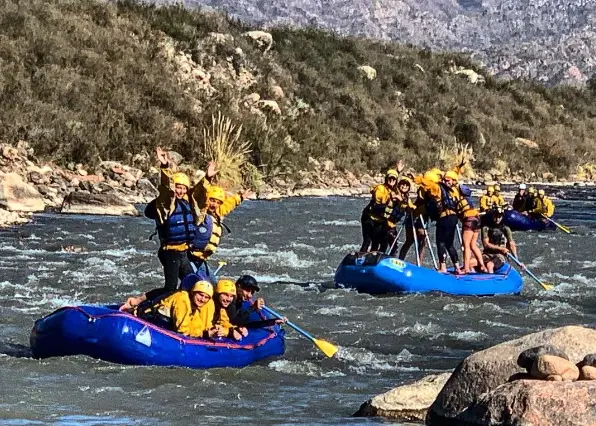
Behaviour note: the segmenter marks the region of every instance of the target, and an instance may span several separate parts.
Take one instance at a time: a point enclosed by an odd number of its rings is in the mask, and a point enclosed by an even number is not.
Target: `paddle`
[[[323,340],[317,339],[309,333],[305,331],[294,323],[287,321],[286,324],[301,334],[305,337],[313,342],[325,355],[330,358],[334,356],[338,350],[338,348],[332,344],[328,342]],[[279,314],[267,306],[263,306],[263,310],[264,310],[274,316],[275,318],[282,319],[283,317]]]
[[[431,243],[427,228],[427,222],[426,224],[422,215],[419,216],[420,220],[425,232],[425,236],[428,248],[429,252],[430,251],[434,266],[436,270],[439,270],[436,258],[434,252],[433,248],[431,245]],[[430,225],[430,221],[429,219],[428,225]]]
[[[509,259],[513,261],[524,271],[540,285],[546,290],[550,290],[554,288],[554,286],[550,284],[543,282],[540,280],[519,261],[513,254],[509,253],[507,255]]]
[[[218,263],[218,267],[213,273],[214,276],[216,276],[219,271],[225,266],[227,265],[227,262],[223,261],[219,261]]]
[[[419,251],[419,247],[417,235],[414,218],[412,213],[410,213],[411,222],[415,248],[416,262],[416,263],[419,268],[421,265],[421,261]]]
[[[550,218],[543,214],[542,213],[542,217],[543,217],[563,231],[569,234],[571,233],[571,230],[567,227],[558,223]]]
[[[386,254],[390,254],[393,250],[398,241],[399,238],[404,227],[403,223],[391,245],[385,253]]]

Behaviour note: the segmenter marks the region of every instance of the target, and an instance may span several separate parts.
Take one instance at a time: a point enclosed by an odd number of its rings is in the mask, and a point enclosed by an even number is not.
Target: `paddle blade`
[[[315,345],[328,357],[332,357],[337,353],[338,349],[336,346],[326,341],[318,339],[315,338],[314,341]]]
[[[554,287],[554,285],[542,282],[540,282],[541,286],[546,290],[552,290]]]

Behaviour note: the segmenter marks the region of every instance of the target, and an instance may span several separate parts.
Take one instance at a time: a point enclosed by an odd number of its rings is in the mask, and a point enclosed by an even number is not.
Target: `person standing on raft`
[[[458,254],[454,246],[455,234],[457,230],[458,218],[457,214],[458,204],[458,192],[452,188],[457,185],[458,177],[458,172],[451,170],[446,173],[441,181],[434,181],[434,175],[431,180],[423,176],[412,176],[416,184],[422,186],[429,194],[432,201],[429,205],[430,210],[429,215],[431,219],[436,220],[437,224],[436,235],[436,241],[439,260],[439,272],[447,273],[446,260],[448,255],[449,256],[455,268],[455,274],[461,274],[464,272],[460,269]]]
[[[384,183],[376,186],[371,190],[371,199],[369,203],[362,212],[361,221],[363,242],[359,252],[379,251],[386,241],[386,237],[385,222],[389,217],[393,209],[392,200],[395,189],[401,170],[403,170],[403,164],[399,162],[396,169],[389,169],[386,173]]]
[[[464,261],[464,273],[469,273],[473,272],[472,255],[473,254],[482,272],[487,272],[483,259],[483,255],[477,243],[481,227],[481,223],[478,210],[474,208],[471,195],[471,189],[464,185],[458,185],[456,181],[452,187],[457,194],[458,203],[457,208],[458,217],[462,223],[462,241]],[[454,177],[458,177],[456,174]]]
[[[412,227],[412,223],[411,216],[415,208],[415,206],[409,198],[409,194],[411,187],[411,182],[409,178],[405,177],[401,177],[396,185],[397,191],[393,192],[391,201],[392,209],[385,223],[385,231],[386,239],[379,249],[384,253],[391,247],[390,255],[394,256],[398,246],[394,242],[397,235],[396,229],[399,222],[405,215],[404,226]],[[409,230],[411,234],[414,231],[410,228]],[[408,232],[408,228],[406,228],[406,236]]]

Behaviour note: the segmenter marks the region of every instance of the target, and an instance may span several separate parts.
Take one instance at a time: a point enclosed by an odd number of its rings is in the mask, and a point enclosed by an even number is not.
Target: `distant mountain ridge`
[[[470,0],[289,0],[281,2],[258,0],[184,0],[186,6],[208,6],[222,10],[239,19],[268,27],[281,25],[312,26],[335,31],[339,33],[394,40],[436,50],[455,50],[469,52],[495,75],[504,78],[528,78],[550,85],[565,83],[585,83],[596,71],[596,7],[592,0]]]

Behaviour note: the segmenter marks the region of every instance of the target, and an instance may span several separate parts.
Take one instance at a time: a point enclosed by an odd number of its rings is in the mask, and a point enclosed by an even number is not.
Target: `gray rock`
[[[71,192],[65,197],[60,209],[60,213],[106,215],[116,215],[139,216],[139,211],[131,204],[126,202],[115,194],[92,194],[84,192]]]
[[[593,402],[596,398],[596,381],[560,382],[554,382],[530,380],[522,380],[500,386],[481,396],[476,404],[471,407],[461,417],[460,425],[473,426],[521,425],[550,426],[591,426],[596,424],[596,406]]]
[[[557,356],[569,361],[569,358],[564,352],[557,348],[551,345],[544,345],[532,348],[531,348],[524,351],[519,355],[517,361],[517,365],[525,369],[529,374],[535,361],[540,355],[552,355]]]
[[[505,342],[482,351],[472,354],[460,363],[428,411],[427,424],[433,426],[439,425],[460,424],[463,415],[471,405],[476,404],[484,394],[506,383],[516,374],[523,372],[516,362],[518,355],[527,349],[545,345],[550,345],[560,349],[568,356],[570,361],[576,363],[583,359],[587,354],[596,353],[596,330],[578,326],[567,326],[531,334],[511,341]]]
[[[590,355],[586,355],[583,360],[579,363],[578,367],[587,366],[596,367],[596,354],[588,354]]]
[[[27,183],[16,173],[4,173],[0,172],[0,207],[10,211],[29,212],[37,212],[45,210],[45,203],[42,196],[35,187]]]
[[[154,197],[158,195],[158,191],[157,189],[149,179],[145,178],[141,178],[136,182],[136,186],[138,190],[142,192],[145,195],[154,196]]]
[[[355,417],[379,416],[388,418],[398,421],[424,421],[428,409],[450,376],[450,372],[447,373],[437,374],[427,376],[416,382],[400,386],[382,394],[378,395],[364,403],[354,415]]]

